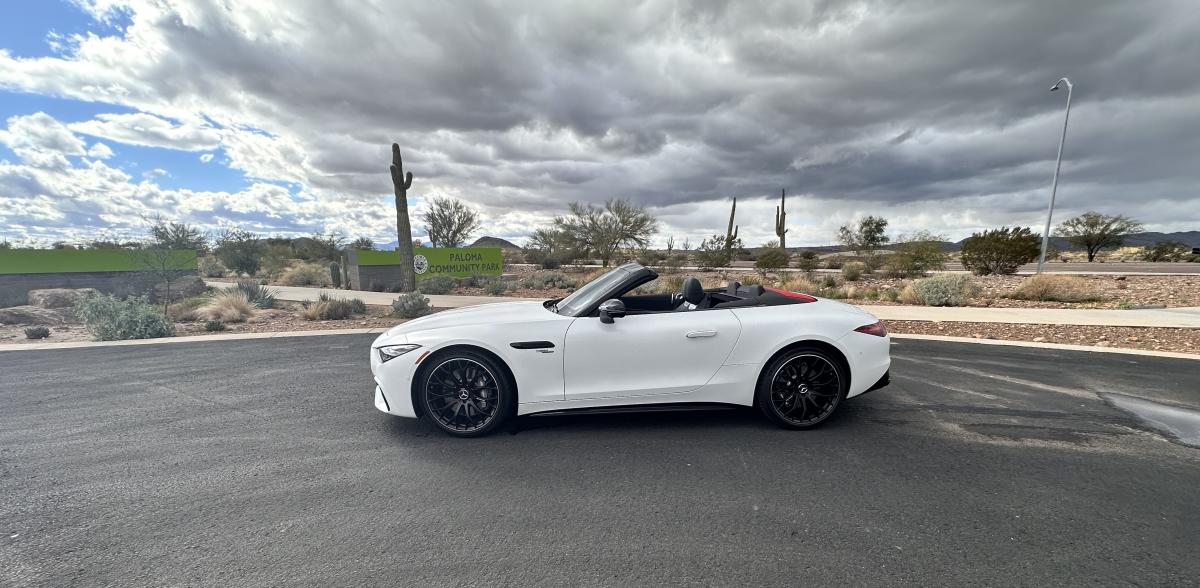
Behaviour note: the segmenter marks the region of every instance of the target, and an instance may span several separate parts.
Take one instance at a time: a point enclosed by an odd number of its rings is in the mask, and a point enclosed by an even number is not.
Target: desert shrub
[[[847,284],[838,289],[838,298],[851,299],[857,298],[859,294],[859,289],[853,285]]]
[[[1191,248],[1185,244],[1177,241],[1159,241],[1152,246],[1147,248],[1141,253],[1140,257],[1143,261],[1152,262],[1175,262],[1184,261],[1191,257]]]
[[[787,267],[789,262],[789,256],[784,250],[777,247],[768,248],[759,253],[755,262],[755,268],[762,272],[781,269]]]
[[[879,299],[894,302],[900,299],[901,293],[900,291],[894,288],[885,288],[879,291]]]
[[[265,244],[257,235],[241,229],[232,229],[224,232],[217,238],[214,253],[219,260],[228,268],[238,273],[253,274],[258,271],[265,248]]]
[[[80,299],[73,308],[77,317],[84,322],[95,339],[100,341],[156,338],[174,335],[174,325],[159,310],[156,306],[152,306],[145,297],[130,297],[122,300],[107,294],[93,294]]]
[[[1039,235],[1031,232],[1028,228],[1018,227],[1011,228],[1003,227],[999,229],[976,233],[964,241],[961,251],[961,261],[967,269],[978,275],[999,274],[1014,274],[1020,265],[1036,260],[1040,252]]]
[[[196,310],[195,317],[206,320],[219,320],[226,323],[242,322],[254,315],[254,307],[244,292],[236,287],[231,289],[223,290],[214,295],[202,306]]]
[[[276,301],[277,290],[267,287],[251,280],[244,280],[237,280],[236,289],[242,292],[246,297],[248,301],[256,307],[266,309],[275,307],[277,300]]]
[[[857,261],[853,261],[843,264],[841,268],[844,279],[848,281],[856,281],[860,279],[864,273],[867,273],[868,269],[865,263]]]
[[[286,270],[280,275],[279,280],[283,285],[292,286],[330,286],[330,275],[327,267],[322,265],[307,263],[302,263]]]
[[[1009,298],[1025,300],[1055,301],[1062,302],[1085,302],[1101,300],[1103,297],[1099,290],[1091,280],[1077,276],[1055,275],[1042,274],[1033,276],[1024,280],[1018,288],[1008,295]]]
[[[197,320],[197,310],[209,302],[210,298],[207,294],[198,296],[187,298],[173,304],[168,307],[167,316],[173,320],[187,322]]]
[[[357,314],[362,314],[366,312],[366,305],[361,299],[332,297],[322,293],[316,301],[306,301],[300,314],[305,320],[343,320]]]
[[[820,284],[822,288],[835,288],[838,284],[836,278],[831,275],[824,275],[821,279]]]
[[[576,285],[575,281],[561,272],[547,271],[539,271],[526,276],[522,282],[522,286],[527,288],[543,290],[559,288],[572,288]]]
[[[392,304],[393,310],[393,316],[408,319],[419,317],[429,313],[431,309],[428,299],[423,296],[420,291],[401,294]]]
[[[207,320],[204,324],[204,330],[210,332],[223,331],[227,329],[225,323],[219,320],[211,319],[213,320]]]
[[[199,262],[199,270],[202,276],[207,277],[221,277],[225,275],[226,269],[219,259],[214,256],[209,255],[201,258]]]
[[[913,285],[910,283],[904,285],[898,296],[898,300],[902,303],[916,305],[923,304],[917,293]]]
[[[803,250],[799,252],[796,267],[806,272],[811,272],[818,268],[819,264],[819,257],[816,251],[809,250]]]
[[[487,282],[483,287],[485,293],[494,296],[499,296],[504,294],[510,289],[510,284],[506,281],[502,279],[497,279]]]
[[[442,295],[448,294],[458,286],[458,280],[454,278],[445,276],[433,276],[420,281],[418,285],[419,290],[425,294]]]
[[[52,334],[49,328],[45,326],[35,326],[24,329],[24,331],[26,338],[35,340],[47,338]]]
[[[740,248],[740,240],[736,239],[727,247],[727,236],[718,234],[702,241],[693,254],[696,264],[701,268],[714,268],[727,267],[730,263],[733,249]]]
[[[978,287],[967,274],[941,274],[915,281],[912,286],[916,297],[921,303],[930,306],[962,306],[967,299],[978,294]]]
[[[895,247],[894,252],[886,257],[883,262],[883,268],[886,274],[893,277],[917,277],[926,275],[930,270],[943,270],[950,255],[942,249],[943,236],[923,231],[901,238]]]
[[[744,285],[763,285],[763,280],[761,276],[754,274],[747,273],[741,276],[739,276],[737,280]]]
[[[853,260],[849,256],[835,255],[825,259],[825,267],[828,269],[841,269],[846,262]]]

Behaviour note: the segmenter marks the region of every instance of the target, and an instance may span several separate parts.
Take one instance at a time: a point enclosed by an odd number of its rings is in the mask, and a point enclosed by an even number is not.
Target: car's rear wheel
[[[425,414],[437,427],[454,436],[471,437],[486,435],[498,429],[511,418],[515,399],[515,392],[504,371],[491,357],[466,349],[451,351],[428,359],[417,381],[420,383],[419,396]]]
[[[783,427],[793,429],[804,429],[819,425],[830,417],[845,398],[848,390],[848,380],[844,366],[827,351],[814,347],[799,347],[791,350],[777,357],[769,363],[760,376],[756,393],[758,406],[770,420]]]

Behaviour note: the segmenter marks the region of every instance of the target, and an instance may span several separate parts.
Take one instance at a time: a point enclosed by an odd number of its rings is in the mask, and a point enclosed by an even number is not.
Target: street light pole
[[[1050,88],[1051,92],[1059,90],[1061,84],[1065,83],[1067,90],[1066,112],[1064,118],[1063,128],[1058,149],[1057,161],[1053,179],[1051,197],[1042,238],[1040,255],[1037,270],[1038,274],[1042,273],[1045,260],[1057,188],[1070,109],[1073,86],[1069,78],[1063,77]]]

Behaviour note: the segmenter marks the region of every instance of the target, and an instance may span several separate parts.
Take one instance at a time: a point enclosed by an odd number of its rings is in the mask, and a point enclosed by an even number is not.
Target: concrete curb
[[[210,335],[205,335],[151,339],[96,342],[71,342],[36,344],[0,344],[0,352],[88,348],[93,347],[112,347],[146,345],[191,343],[236,340],[364,334],[377,334],[387,329],[381,327],[374,328],[298,331]],[[1200,354],[1117,348],[1048,343],[931,335],[890,333],[893,339],[923,340],[1050,349],[1172,358],[1200,360]]]
[[[109,341],[85,341],[32,344],[0,344],[0,352],[9,351],[40,350],[69,349],[96,347],[112,347],[163,344],[193,343],[232,340],[244,340],[289,337],[304,337],[334,335],[373,334],[382,333],[387,328],[381,327],[374,328],[318,330],[227,334],[219,335],[203,335],[131,340]]]
[[[1185,359],[1200,360],[1200,354],[1108,347],[1104,347],[1038,342],[1019,341],[995,339],[980,339],[969,337],[961,337],[934,335],[890,333],[892,339],[903,339],[937,341],[1035,348],[1131,355]]]

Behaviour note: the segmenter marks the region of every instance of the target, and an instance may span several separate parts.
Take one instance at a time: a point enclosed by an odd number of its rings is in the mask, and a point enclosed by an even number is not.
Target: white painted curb
[[[970,337],[961,337],[934,335],[890,333],[891,338],[900,339],[923,340],[1021,347],[1104,353],[1200,360],[1200,354],[1108,347],[1102,347],[1054,343],[1021,341],[994,339],[982,339]]]

